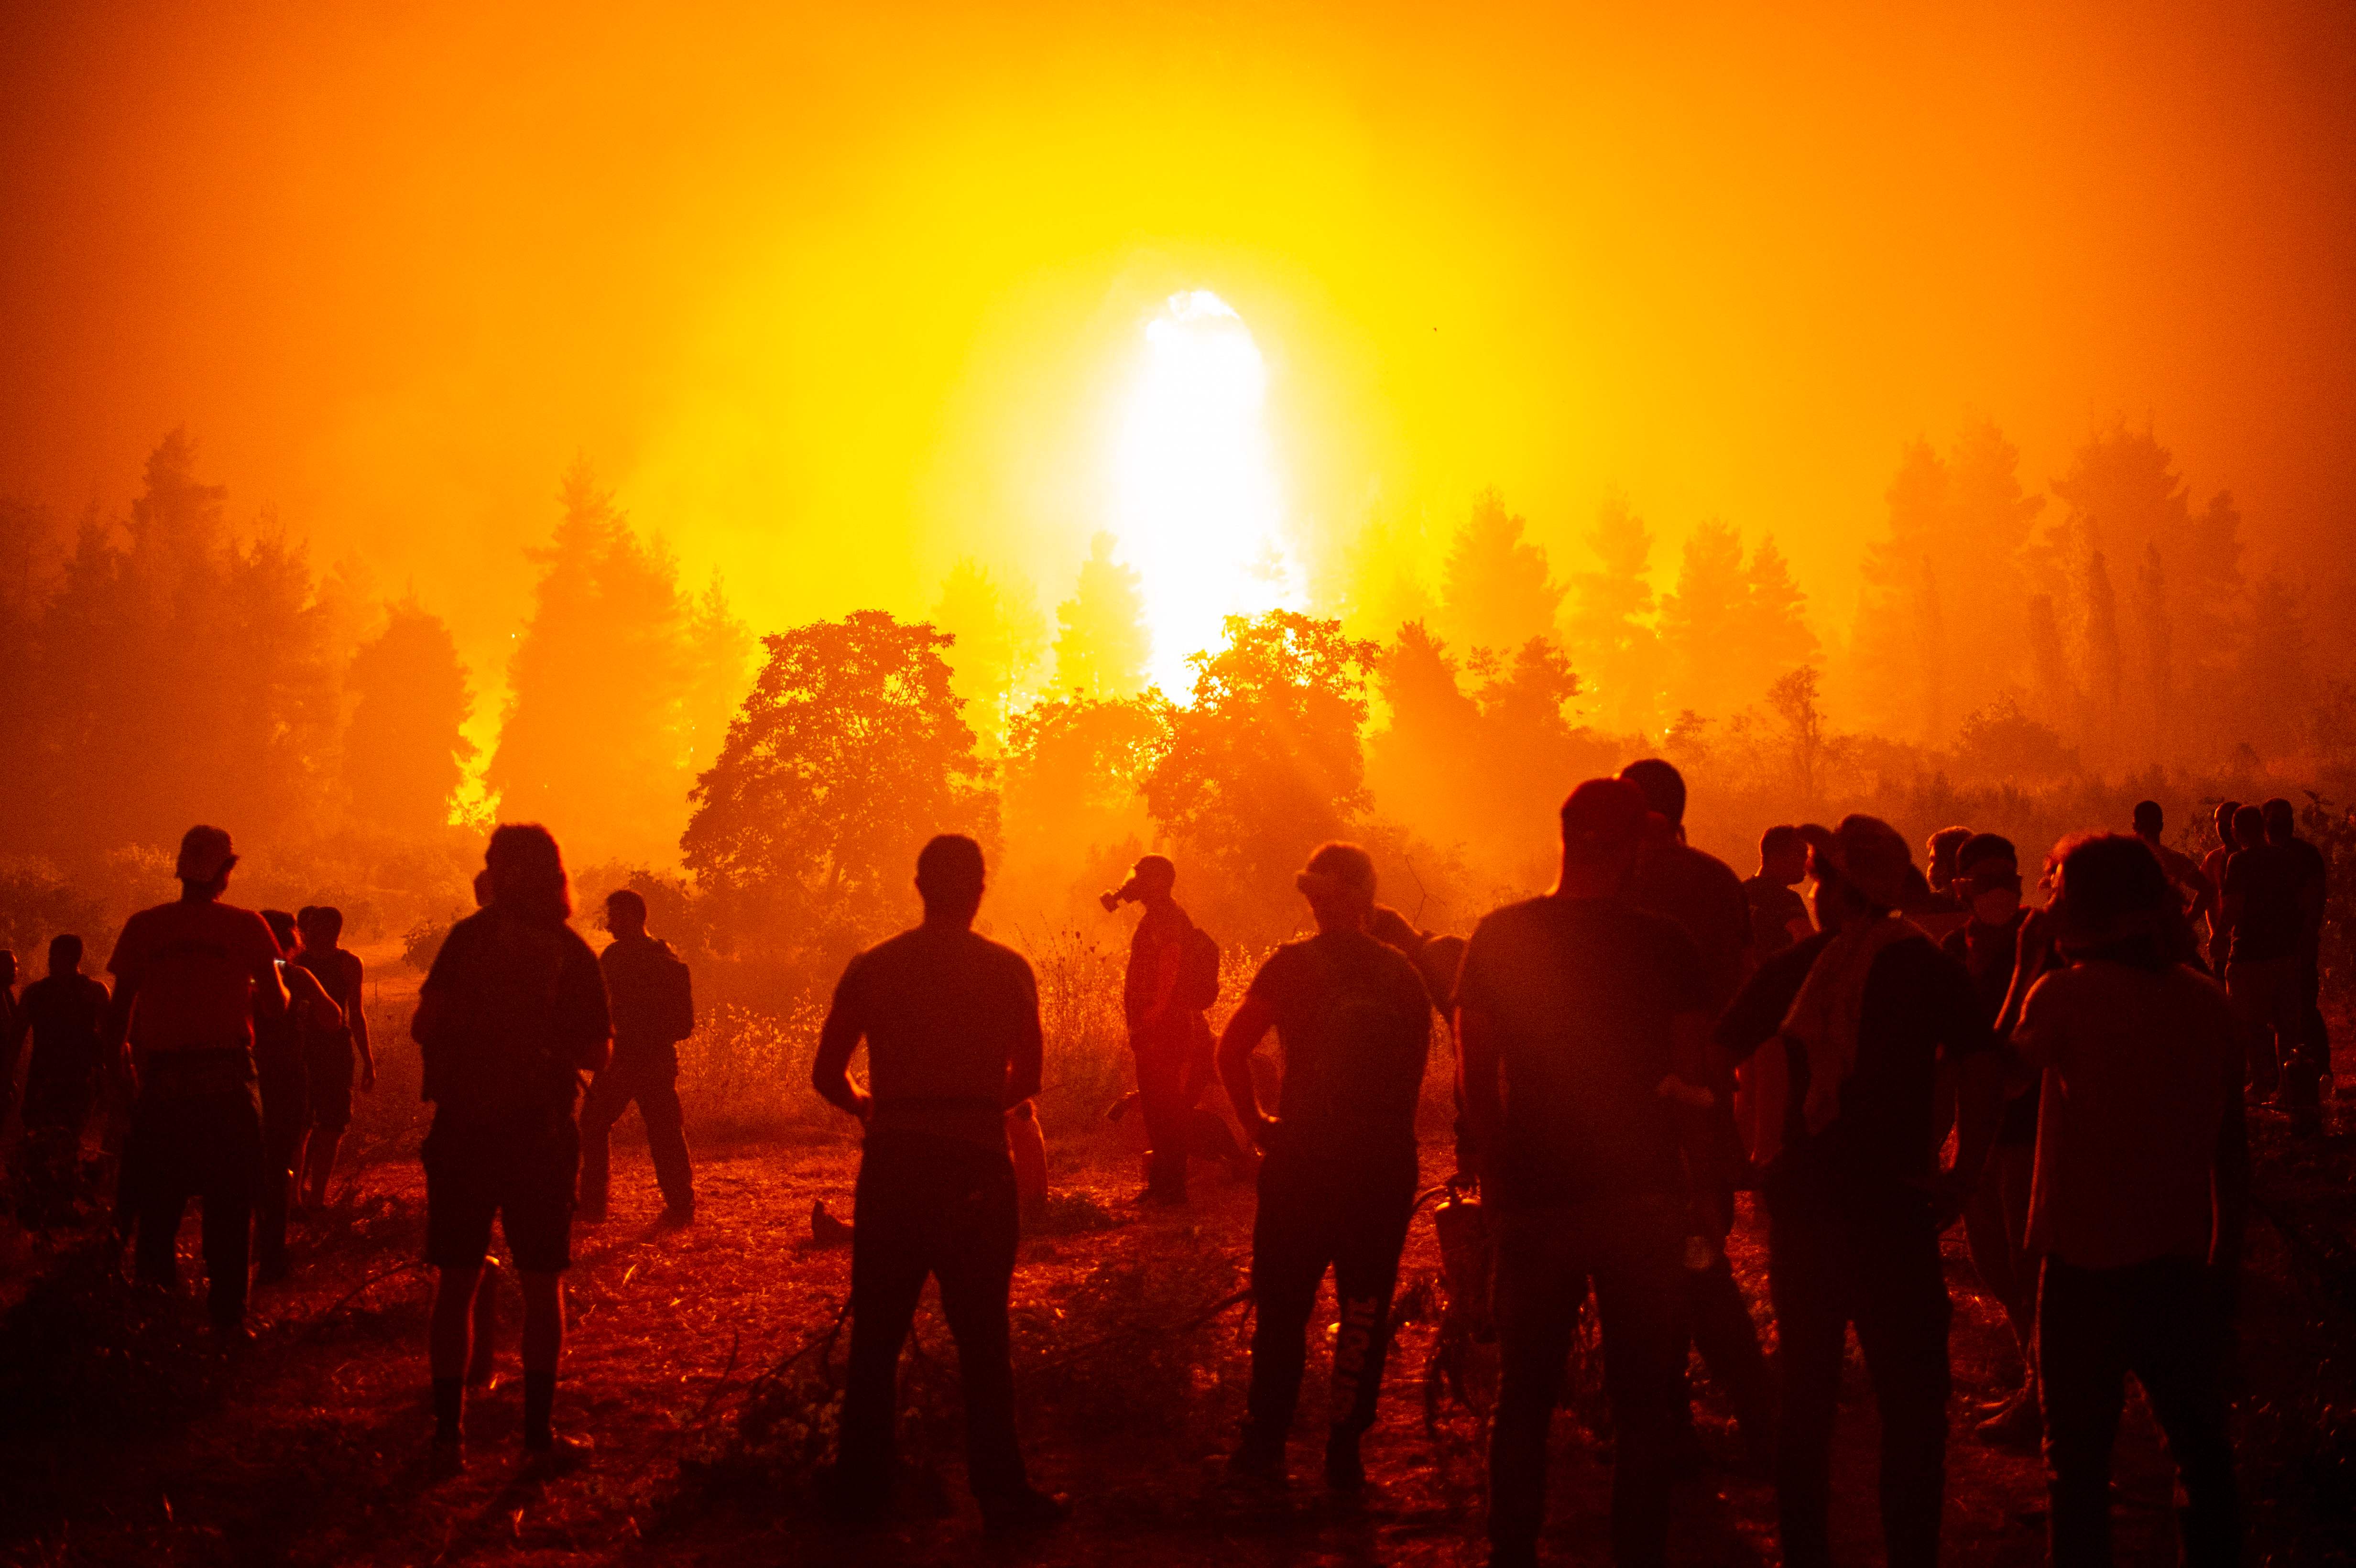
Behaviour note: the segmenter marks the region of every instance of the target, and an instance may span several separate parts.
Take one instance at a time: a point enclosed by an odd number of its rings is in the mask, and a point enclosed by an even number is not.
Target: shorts
[[[338,1039],[331,1042],[305,1048],[306,1061],[308,1125],[326,1131],[340,1132],[351,1124],[355,1074],[354,1050],[348,1040]]]
[[[438,1115],[422,1147],[427,1187],[426,1263],[437,1268],[479,1268],[489,1251],[492,1221],[497,1216],[517,1268],[529,1272],[559,1273],[571,1265],[569,1241],[579,1162],[579,1134],[570,1113],[545,1123],[452,1124]]]

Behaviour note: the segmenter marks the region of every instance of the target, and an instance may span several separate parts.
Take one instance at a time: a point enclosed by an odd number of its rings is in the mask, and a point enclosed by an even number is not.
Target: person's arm
[[[1146,1011],[1145,1019],[1149,1024],[1159,1024],[1170,1015],[1182,967],[1183,944],[1178,940],[1160,944],[1156,963],[1156,976],[1153,997]]]
[[[347,993],[353,1000],[347,1018],[359,1055],[361,1076],[359,1087],[364,1092],[372,1092],[376,1083],[376,1069],[366,1013],[363,965],[356,955],[346,953],[348,976]]]
[[[1250,1067],[1252,1056],[1275,1020],[1270,1004],[1256,993],[1248,993],[1229,1019],[1220,1037],[1216,1056],[1217,1071],[1238,1120],[1252,1144],[1266,1152],[1277,1125],[1260,1107]]]
[[[2218,889],[2199,864],[2189,856],[2182,859],[2181,864],[2184,880],[2192,888],[2194,896],[2185,913],[2188,922],[2196,922],[2201,919],[2213,905],[2218,896]]]
[[[249,977],[252,986],[252,1001],[254,1021],[276,1025],[286,1020],[289,1005],[287,994],[280,975],[280,953],[267,925],[256,915],[249,915],[259,933],[259,942],[250,958]]]
[[[873,1114],[873,1095],[853,1083],[849,1074],[849,1062],[863,1037],[864,1028],[852,997],[853,980],[858,967],[855,959],[839,984],[828,1015],[823,1024],[812,1068],[812,1087],[826,1102],[864,1122]]]
[[[1942,955],[1938,960],[1936,1001],[1941,1043],[1954,1070],[1956,1153],[1954,1164],[1938,1178],[1938,1218],[1942,1231],[1960,1218],[1973,1192],[1977,1189],[1999,1129],[2004,1096],[2004,1062],[1977,989],[1964,966]]]
[[[1003,1109],[1012,1110],[1041,1092],[1044,1066],[1044,1042],[1034,976],[1025,963],[1022,970],[1022,1004],[1020,1027],[1010,1059]]]

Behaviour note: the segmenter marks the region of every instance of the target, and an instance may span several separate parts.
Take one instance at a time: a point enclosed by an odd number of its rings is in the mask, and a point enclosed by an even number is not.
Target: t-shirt
[[[1635,907],[1676,921],[1694,941],[1702,960],[1706,1006],[1713,1012],[1730,1000],[1743,977],[1745,955],[1752,940],[1752,918],[1742,883],[1732,869],[1713,856],[1678,841],[1650,848],[1640,859],[1628,884],[1628,899]]]
[[[102,1066],[102,1031],[110,997],[105,987],[92,977],[78,974],[48,976],[27,987],[19,1000],[23,1027],[29,1029],[33,1048],[27,1070],[27,1097],[42,1087],[87,1088]]]
[[[2229,963],[2261,962],[2297,955],[2304,930],[2298,894],[2309,869],[2289,846],[2268,843],[2237,850],[2227,863],[2225,893],[2240,901],[2238,918],[2232,932]]]
[[[2029,1221],[2029,1246],[2084,1268],[2117,1267],[2167,1256],[2207,1258],[2211,1246],[2215,1157],[2222,1120],[2240,1093],[2234,1017],[2215,982],[2183,965],[2159,972],[2094,960],[2049,974],[2030,991],[2014,1040],[2025,1057],[2044,1069],[2038,1147]]]
[[[685,967],[667,943],[642,933],[611,942],[599,957],[612,1015],[616,1056],[666,1056],[676,1044],[674,1017],[678,991],[691,985]]]
[[[2301,939],[2303,947],[2313,934],[2307,923],[2308,911],[2322,908],[2328,896],[2329,863],[2323,852],[2310,841],[2294,837],[2280,847],[2289,853],[2297,869],[2297,901],[2301,912]]]
[[[121,984],[135,987],[129,1040],[143,1052],[212,1048],[251,1049],[252,1041],[252,991],[257,976],[276,977],[270,966],[281,955],[273,935],[261,914],[209,900],[184,899],[136,912],[126,922],[106,966]]]
[[[1673,1109],[1656,1092],[1674,1068],[1669,1020],[1709,1007],[1702,955],[1683,925],[1618,899],[1574,900],[1546,896],[1506,906],[1482,920],[1468,945],[1457,991],[1462,1011],[1486,1015],[1497,1031],[1505,1117],[1488,1197],[1505,1208],[1550,1208],[1603,1198],[1655,1195],[1683,1190],[1681,1151]]]
[[[1043,1049],[1035,977],[1022,955],[969,930],[949,931],[920,926],[881,943],[851,960],[835,989],[828,1028],[851,1027],[867,1040],[869,1086],[875,1106],[870,1132],[917,1131],[1000,1148],[1005,1146],[1003,1116],[1012,1086],[1035,1093]]]
[[[1761,874],[1745,880],[1742,885],[1751,913],[1752,955],[1761,961],[1794,944],[1793,926],[1795,922],[1804,928],[1812,923],[1804,899],[1793,888]]]
[[[1994,1048],[1991,1027],[1968,973],[1923,937],[1896,941],[1876,956],[1866,978],[1859,1019],[1857,1060],[1840,1091],[1838,1114],[1820,1133],[1808,1130],[1804,1115],[1809,1072],[1804,1051],[1786,1049],[1790,1083],[1783,1146],[1770,1179],[1790,1191],[1846,1202],[1905,1190],[1907,1183],[1933,1173],[1936,1154],[1931,1131],[1939,1061]],[[1714,1038],[1739,1062],[1778,1036],[1806,976],[1835,933],[1822,932],[1762,965],[1718,1022]]]
[[[496,904],[464,918],[451,929],[420,991],[434,999],[442,1019],[423,1046],[424,1097],[441,1111],[466,1119],[541,1118],[570,1115],[582,1071],[592,1068],[611,1031],[606,999],[595,956],[583,939],[563,923],[509,915]]]
[[[1282,1083],[1278,1111],[1285,1151],[1359,1163],[1414,1161],[1416,1108],[1430,1049],[1431,1009],[1422,976],[1397,949],[1364,932],[1333,932],[1281,945],[1269,955],[1250,984],[1248,995],[1271,1009],[1282,1055]]]

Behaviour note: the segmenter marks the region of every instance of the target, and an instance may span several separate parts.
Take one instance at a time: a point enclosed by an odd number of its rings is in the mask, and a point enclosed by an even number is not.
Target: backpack
[[[693,1034],[696,1021],[690,967],[667,950],[661,955],[663,963],[650,966],[659,978],[653,999],[653,1009],[659,1037],[667,1043],[678,1043]]]
[[[1184,936],[1173,1000],[1175,1006],[1184,1011],[1199,1012],[1215,1004],[1219,991],[1221,951],[1217,943],[1199,927],[1189,927]]]

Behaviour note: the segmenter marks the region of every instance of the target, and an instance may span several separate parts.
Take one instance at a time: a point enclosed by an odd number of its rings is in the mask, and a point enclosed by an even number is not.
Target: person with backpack
[[[1389,1335],[1391,1302],[1419,1176],[1414,1118],[1429,1051],[1432,1008],[1422,975],[1397,947],[1369,933],[1376,876],[1371,858],[1356,844],[1326,843],[1295,878],[1318,925],[1315,936],[1280,945],[1261,966],[1219,1041],[1217,1067],[1238,1118],[1266,1157],[1259,1170],[1251,1271],[1255,1315],[1248,1424],[1233,1466],[1239,1478],[1280,1481],[1304,1365],[1304,1334],[1327,1268],[1333,1271],[1341,1327],[1333,1352],[1325,1471],[1328,1487],[1345,1495],[1364,1488],[1359,1438],[1373,1425]],[[1251,1055],[1272,1027],[1282,1048],[1282,1086],[1276,1117],[1262,1112],[1251,1070]]]
[[[489,901],[452,928],[422,986],[411,1032],[421,1047],[424,1097],[436,1107],[422,1152],[426,1175],[426,1260],[439,1273],[429,1332],[436,1470],[447,1474],[463,1467],[465,1382],[472,1349],[475,1300],[497,1218],[519,1275],[523,1298],[524,1448],[530,1462],[552,1469],[579,1460],[588,1445],[553,1432],[552,1408],[564,1331],[562,1274],[571,1265],[570,1235],[580,1149],[574,1110],[581,1072],[603,1070],[610,1055],[609,1008],[596,956],[569,924],[571,896],[560,848],[544,827],[503,823],[487,846]]]
[[[1173,898],[1176,867],[1163,855],[1141,857],[1122,888],[1102,897],[1108,912],[1127,901],[1138,902],[1144,912],[1133,934],[1124,987],[1124,1006],[1149,1143],[1148,1180],[1142,1202],[1182,1207],[1185,1203],[1189,1149],[1197,1141],[1194,1109],[1211,1077],[1212,1041],[1205,1012],[1217,999],[1219,955],[1216,944],[1194,925]]]
[[[677,1043],[692,1034],[695,1024],[691,972],[667,944],[646,932],[647,906],[641,894],[627,888],[614,891],[605,901],[605,926],[615,938],[599,957],[614,1027],[613,1061],[595,1076],[584,1101],[580,1118],[583,1144],[578,1218],[588,1223],[607,1217],[611,1129],[633,1101],[638,1106],[665,1210],[659,1222],[669,1227],[691,1224],[694,1207],[691,1163],[677,1087]]]

